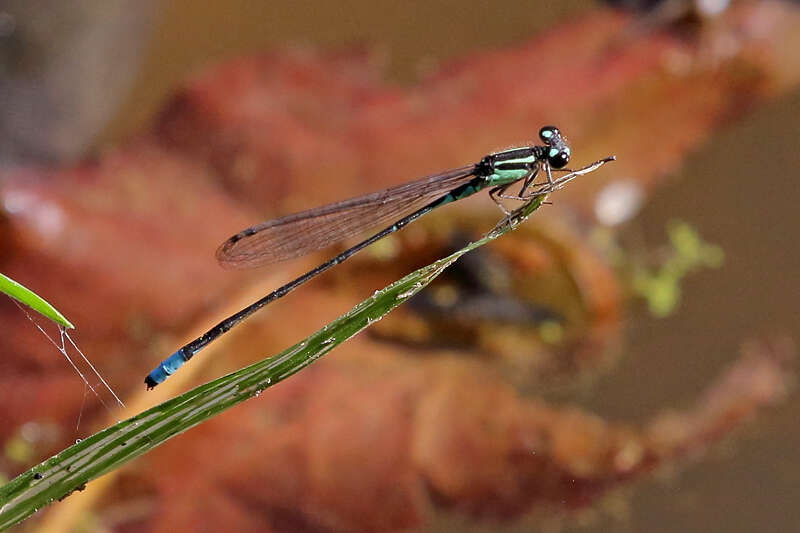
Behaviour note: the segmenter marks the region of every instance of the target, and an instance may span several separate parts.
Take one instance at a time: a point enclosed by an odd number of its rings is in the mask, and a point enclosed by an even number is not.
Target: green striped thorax
[[[487,186],[502,186],[525,178],[537,170],[540,162],[546,162],[551,168],[558,169],[563,168],[569,161],[571,153],[570,148],[556,126],[543,126],[538,133],[544,145],[515,148],[491,154],[483,158],[478,164],[476,170],[477,175],[484,177]]]

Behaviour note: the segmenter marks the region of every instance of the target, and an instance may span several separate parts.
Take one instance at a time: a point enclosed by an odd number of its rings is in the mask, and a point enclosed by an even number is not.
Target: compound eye
[[[548,163],[552,168],[559,169],[564,167],[568,164],[570,157],[570,151],[568,147],[560,149],[552,148],[548,151],[547,158]]]
[[[539,134],[540,138],[544,143],[549,145],[556,139],[560,136],[560,131],[554,126],[545,126],[540,129]]]

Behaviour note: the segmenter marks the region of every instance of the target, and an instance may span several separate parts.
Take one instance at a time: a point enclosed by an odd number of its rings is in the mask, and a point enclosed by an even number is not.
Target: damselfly
[[[347,259],[362,249],[399,230],[420,217],[441,206],[468,197],[488,187],[490,196],[509,218],[513,215],[501,203],[500,198],[526,202],[556,190],[575,177],[588,173],[614,158],[606,158],[576,171],[564,169],[570,158],[570,148],[558,129],[553,126],[544,126],[538,134],[543,144],[510,149],[485,156],[477,163],[430,176],[381,191],[264,222],[243,230],[223,243],[217,251],[217,259],[224,266],[243,268],[256,267],[297,257],[325,248],[357,234],[370,227],[396,219],[391,225],[351,247],[222,321],[202,335],[182,347],[166,359],[145,378],[147,388],[152,388],[166,379],[203,348],[262,307],[282,297],[312,278]],[[517,195],[506,194],[507,188],[521,181],[521,189]],[[538,184],[534,181],[543,168],[547,181]],[[552,169],[568,173],[557,179],[552,178]]]

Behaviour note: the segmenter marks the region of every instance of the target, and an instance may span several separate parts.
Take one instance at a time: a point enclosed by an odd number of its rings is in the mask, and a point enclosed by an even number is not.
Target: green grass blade
[[[518,210],[512,223],[499,226],[487,235],[450,255],[416,271],[378,292],[311,336],[273,357],[268,358],[199,387],[88,437],[24,473],[0,488],[0,530],[18,523],[48,504],[84,487],[87,482],[115,469],[196,425],[246,400],[258,395],[265,389],[292,375],[366,328],[425,287],[464,254],[491,241],[515,227],[541,204],[543,197],[538,197]]]
[[[10,297],[29,307],[49,319],[66,328],[70,329],[74,328],[73,324],[48,302],[23,285],[0,273],[0,292],[4,293]]]

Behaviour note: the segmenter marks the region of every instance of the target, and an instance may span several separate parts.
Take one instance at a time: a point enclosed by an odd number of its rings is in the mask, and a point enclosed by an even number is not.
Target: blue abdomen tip
[[[164,381],[172,374],[176,371],[187,361],[183,354],[182,350],[178,350],[167,358],[154,369],[150,373],[145,380],[148,389],[151,389]]]

